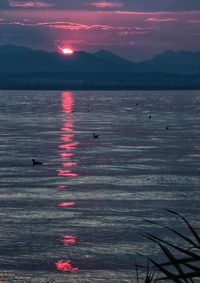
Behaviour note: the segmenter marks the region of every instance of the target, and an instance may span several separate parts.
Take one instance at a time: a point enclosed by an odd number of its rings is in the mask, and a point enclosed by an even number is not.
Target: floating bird
[[[42,165],[43,163],[39,161],[37,161],[34,159],[32,159],[32,163],[34,163],[31,165]]]
[[[149,119],[151,119],[151,117],[153,116],[149,115]]]
[[[94,139],[99,138],[100,135],[93,133],[93,137]]]
[[[169,126],[166,126],[166,130],[169,130]]]
[[[137,106],[140,104],[138,103],[134,104]]]

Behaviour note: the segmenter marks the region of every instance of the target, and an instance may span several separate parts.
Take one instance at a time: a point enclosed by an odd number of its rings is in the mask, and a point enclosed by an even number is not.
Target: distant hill
[[[171,51],[167,51],[158,55],[157,55],[150,60],[140,63],[140,67],[141,65],[143,69],[154,72],[178,73],[180,74],[185,73],[199,73],[200,71],[200,52],[191,52],[181,51],[177,52]]]
[[[49,52],[38,50],[32,50],[23,46],[5,45],[0,47],[0,89],[70,89],[89,89],[93,88],[98,89],[188,89],[200,89],[200,52],[188,52],[182,51],[178,52],[168,51],[160,54],[149,60],[139,63],[134,63],[106,50],[101,50],[93,54],[82,51],[78,51],[73,54],[68,56],[55,52]]]
[[[0,73],[5,73],[38,72],[45,71],[52,72],[56,72],[58,71],[63,72],[67,71],[88,72],[110,72],[118,70],[126,71],[130,71],[130,68],[127,66],[121,66],[119,63],[100,58],[89,53],[82,51],[74,52],[74,54],[67,56],[55,52],[51,53],[44,51],[37,51],[29,49],[24,47],[14,46],[9,45],[7,46],[0,46]]]
[[[0,48],[0,55],[8,55],[19,54],[28,53],[32,52],[32,50],[28,48],[23,46],[7,45],[1,45]]]
[[[188,52],[182,51],[178,52],[168,51],[155,56],[151,59],[140,63],[134,63],[106,50],[101,50],[93,54],[82,51],[78,51],[69,56],[65,56],[62,54],[55,52],[49,52],[38,50],[32,50],[23,46],[5,45],[0,47],[0,73],[10,73],[33,72],[64,72],[68,71],[81,72],[122,72],[145,73],[168,73],[185,74],[200,73],[200,52]]]
[[[116,63],[121,66],[123,66],[127,68],[133,69],[134,65],[137,65],[132,62],[125,59],[109,51],[102,49],[97,52],[93,54],[94,56],[98,58],[103,59]]]

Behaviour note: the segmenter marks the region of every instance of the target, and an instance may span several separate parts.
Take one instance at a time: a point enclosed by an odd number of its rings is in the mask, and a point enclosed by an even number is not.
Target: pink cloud
[[[151,17],[147,19],[146,18],[146,22],[175,22],[178,20],[176,18],[168,17]]]
[[[147,15],[151,14],[149,15],[153,14],[149,12],[142,12],[128,11],[114,11],[115,14],[117,14],[121,15],[119,14],[124,15],[140,15],[138,16],[143,15]],[[156,12],[155,13],[156,15]]]
[[[102,9],[107,8],[120,8],[124,5],[118,2],[112,2],[102,1],[100,2],[95,2],[87,3],[87,5],[96,7],[97,8],[104,8]]]
[[[9,2],[9,4],[10,7],[19,8],[48,8],[54,6],[54,4],[47,3],[40,1],[35,2],[27,1],[29,2],[23,1],[13,1]]]
[[[50,28],[58,29],[71,30],[75,31],[80,30],[90,30],[95,29],[106,30],[115,29],[114,27],[106,25],[87,25],[78,23],[68,22],[43,22],[35,24],[35,26],[46,26]]]
[[[56,45],[64,45],[62,46],[69,45],[77,45],[84,44],[88,43],[88,42],[82,39],[79,40],[78,38],[78,40],[74,39],[71,40],[71,39],[67,40],[55,40]],[[58,155],[65,157],[73,156],[75,154],[69,153],[61,153]]]
[[[16,21],[12,22],[8,22],[4,20],[3,19],[0,23],[2,25],[13,25],[28,26],[34,26],[32,24],[28,24],[21,22]]]
[[[102,24],[94,24],[88,25],[90,24],[84,24],[72,22],[58,21],[43,22],[31,23],[23,21],[6,21],[2,20],[1,22],[0,20],[0,24],[12,25],[16,25],[38,27],[46,27],[52,29],[58,29],[72,31],[85,31],[96,30],[107,31],[128,30],[132,28],[126,27],[120,27]],[[79,40],[78,40],[79,43],[81,41]],[[77,43],[77,40],[75,40],[76,41]]]
[[[120,31],[118,34],[121,36],[125,36],[136,35],[143,35],[147,33],[147,31]]]

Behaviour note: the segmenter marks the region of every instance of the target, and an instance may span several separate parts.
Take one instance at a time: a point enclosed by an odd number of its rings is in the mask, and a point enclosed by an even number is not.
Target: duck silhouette
[[[42,165],[44,163],[40,161],[36,161],[35,159],[32,159],[32,165]]]
[[[99,138],[100,135],[93,133],[93,138],[95,139]]]

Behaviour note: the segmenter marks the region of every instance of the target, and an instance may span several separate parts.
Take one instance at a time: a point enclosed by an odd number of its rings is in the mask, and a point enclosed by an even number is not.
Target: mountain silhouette
[[[178,52],[168,51],[155,56],[151,59],[140,63],[135,63],[127,60],[107,50],[101,50],[93,54],[83,51],[75,51],[72,55],[68,56],[55,52],[49,52],[38,50],[32,50],[22,46],[4,45],[0,47],[0,73],[12,73],[35,72],[64,72],[68,71],[79,72],[119,72],[148,73],[166,73],[187,74],[198,73],[200,69],[200,52],[188,52],[182,51]]]
[[[187,73],[196,73],[200,72],[200,52],[191,52],[181,51],[177,52],[171,51],[167,51],[157,55],[151,59],[147,61],[140,63],[140,64],[144,70],[145,69],[149,71],[157,72],[176,73],[182,74]]]
[[[89,53],[82,51],[78,51],[69,56],[64,55],[56,52],[49,52],[37,50],[32,50],[24,47],[8,45],[6,46],[0,46],[0,73],[8,73],[35,72],[39,72],[43,71],[50,72],[76,71],[81,72],[110,72],[118,70],[129,71],[130,67],[122,66],[118,62],[109,61],[103,58],[99,58]]]
[[[78,51],[69,56],[64,55],[56,52],[49,52],[38,50],[34,50],[21,46],[5,45],[0,47],[0,89],[94,89],[200,89],[200,83],[199,77],[200,71],[200,52],[188,52],[182,51],[178,52],[168,51],[157,55],[151,59],[140,63],[134,63],[106,50],[101,50],[93,54],[83,51]]]
[[[23,46],[7,45],[1,45],[0,48],[0,55],[6,55],[19,54],[28,53],[32,52],[32,50],[28,48]]]
[[[104,49],[102,49],[92,54],[94,55],[94,56],[98,58],[107,60],[118,64],[118,65],[123,66],[127,68],[133,69],[133,68],[136,64],[121,57],[111,52]]]

